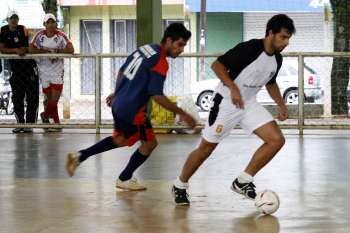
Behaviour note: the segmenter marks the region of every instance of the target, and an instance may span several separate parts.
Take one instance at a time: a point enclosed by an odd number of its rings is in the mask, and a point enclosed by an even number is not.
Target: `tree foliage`
[[[43,0],[42,2],[42,6],[45,13],[51,13],[55,15],[56,18],[57,16],[57,0]]]
[[[348,58],[340,57],[338,58],[334,58],[332,67],[331,76],[331,84],[332,106],[332,114],[337,115],[348,115],[347,92],[347,88],[349,80],[349,71],[350,59]],[[330,0],[331,6],[333,11],[334,33],[334,52],[350,52],[350,0]]]

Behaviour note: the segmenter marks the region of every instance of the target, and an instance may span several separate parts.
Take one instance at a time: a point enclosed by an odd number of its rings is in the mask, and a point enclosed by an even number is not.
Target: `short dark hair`
[[[270,30],[272,30],[272,33],[275,34],[280,32],[282,28],[285,28],[290,34],[294,34],[296,30],[294,24],[293,20],[291,18],[284,14],[276,14],[278,15],[274,15],[267,23],[266,28],[266,32],[265,37],[267,37],[269,33]]]
[[[186,42],[191,36],[191,32],[188,30],[186,28],[183,24],[179,23],[173,23],[169,25],[164,32],[161,42],[164,43],[169,36],[173,41],[179,40],[177,39],[183,38]]]

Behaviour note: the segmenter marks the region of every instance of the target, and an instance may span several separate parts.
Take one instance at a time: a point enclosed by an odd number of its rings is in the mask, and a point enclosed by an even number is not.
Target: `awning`
[[[209,12],[323,12],[324,0],[206,0],[206,11]],[[201,0],[185,0],[185,3],[191,12],[200,12],[200,4]]]

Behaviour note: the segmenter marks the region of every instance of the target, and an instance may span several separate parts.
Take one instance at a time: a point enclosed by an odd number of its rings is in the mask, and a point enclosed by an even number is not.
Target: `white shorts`
[[[62,59],[49,59],[46,58],[42,59],[38,59],[37,62],[39,69],[39,75],[41,82],[42,88],[45,89],[49,88],[51,86],[58,86],[63,85],[64,77],[64,60]]]
[[[39,75],[41,83],[43,90],[51,86],[49,85],[63,85],[64,79],[63,80],[63,75]]]
[[[231,99],[224,98],[218,93],[216,93],[213,98],[212,103],[212,107],[205,127],[202,134],[202,137],[209,142],[214,143],[219,143],[223,139],[230,133],[234,126],[238,124],[245,130],[247,134],[251,134],[255,130],[265,124],[274,120],[270,113],[262,106],[255,101],[249,103],[244,106],[244,109],[239,109],[234,105],[232,104]]]

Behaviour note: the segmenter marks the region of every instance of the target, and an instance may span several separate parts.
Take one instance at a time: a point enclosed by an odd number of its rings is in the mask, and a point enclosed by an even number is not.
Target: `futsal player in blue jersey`
[[[120,175],[116,182],[116,187],[128,190],[143,190],[147,188],[138,182],[133,176],[134,171],[144,163],[158,144],[149,119],[146,114],[148,101],[152,98],[156,102],[168,110],[178,114],[190,127],[194,127],[196,122],[190,115],[174,104],[164,95],[163,88],[168,69],[168,63],[165,57],[170,57],[175,58],[183,52],[188,40],[191,36],[191,32],[186,29],[181,23],[173,23],[166,28],[162,40],[160,44],[147,44],[140,47],[130,55],[120,69],[117,78],[115,92],[106,98],[107,105],[111,106],[114,120],[114,130],[113,135],[105,138],[91,147],[76,152],[72,152],[67,155],[66,171],[69,175],[73,176],[78,166],[84,161],[91,156],[120,147],[134,145],[137,141],[141,141],[141,145],[132,155],[127,165]]]

